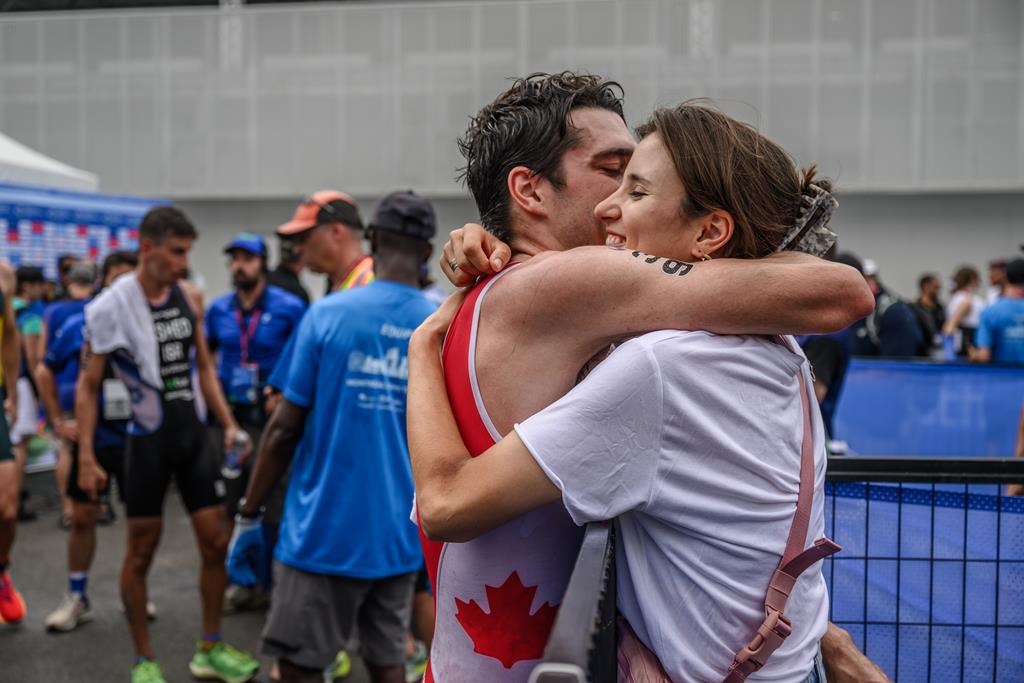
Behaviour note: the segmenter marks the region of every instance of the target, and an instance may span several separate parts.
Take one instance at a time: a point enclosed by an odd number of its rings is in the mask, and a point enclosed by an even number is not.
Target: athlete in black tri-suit
[[[221,391],[203,332],[201,297],[178,281],[188,267],[188,253],[198,232],[184,214],[173,207],[157,207],[146,214],[140,225],[139,265],[135,272],[119,279],[86,308],[87,359],[80,377],[76,399],[76,416],[79,428],[79,487],[90,496],[102,487],[107,474],[96,460],[92,438],[97,417],[97,395],[107,357],[130,394],[131,408],[124,471],[124,491],[128,538],[121,578],[121,592],[135,647],[136,661],[132,671],[133,683],[163,683],[164,678],[154,658],[146,617],[146,577],[161,535],[163,501],[172,476],[189,513],[201,554],[202,637],[189,667],[196,677],[236,682],[250,679],[259,667],[256,659],[223,643],[220,636],[222,598],[227,581],[225,566],[227,520],[223,502],[224,487],[219,475],[218,449],[205,423],[206,405],[225,428],[225,442],[230,445],[239,429]]]

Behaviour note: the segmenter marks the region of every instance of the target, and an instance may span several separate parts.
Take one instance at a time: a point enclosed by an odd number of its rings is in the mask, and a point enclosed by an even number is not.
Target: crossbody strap
[[[813,506],[814,482],[814,456],[810,398],[802,366],[797,372],[803,416],[803,440],[801,450],[800,478],[797,505],[784,551],[778,567],[772,576],[764,602],[765,618],[753,638],[736,656],[723,683],[743,683],[750,674],[762,668],[767,660],[792,632],[791,622],[783,613],[797,578],[813,564],[839,551],[840,547],[828,538],[819,539],[809,548],[804,548]]]

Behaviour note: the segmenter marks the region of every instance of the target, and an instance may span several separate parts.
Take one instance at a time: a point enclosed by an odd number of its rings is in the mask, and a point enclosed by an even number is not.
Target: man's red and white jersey
[[[434,591],[436,607],[436,627],[425,683],[525,683],[542,656],[559,606],[563,598],[582,539],[583,529],[574,524],[560,501],[531,512],[466,543],[443,543],[431,541],[421,534],[428,572]],[[443,359],[447,391],[461,435],[474,458],[501,440],[483,404],[475,368],[475,354],[481,304],[491,285],[510,271],[514,265],[477,284],[464,301],[446,336]]]

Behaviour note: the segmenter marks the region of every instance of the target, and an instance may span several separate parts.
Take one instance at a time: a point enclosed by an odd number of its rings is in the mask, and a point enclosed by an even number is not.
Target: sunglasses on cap
[[[328,223],[340,222],[357,229],[362,230],[363,226],[361,219],[355,206],[341,199],[336,199],[326,203],[317,200],[315,196],[309,194],[303,201],[304,204],[310,204],[316,206],[320,211],[320,215],[317,216],[317,226]],[[322,214],[327,214],[331,220],[323,220]],[[331,204],[337,201],[340,206]]]

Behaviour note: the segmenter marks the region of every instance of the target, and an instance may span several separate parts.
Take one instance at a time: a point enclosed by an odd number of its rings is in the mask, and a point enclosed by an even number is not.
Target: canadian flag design
[[[541,659],[582,541],[582,530],[573,523],[560,503],[554,503],[524,516],[467,543],[445,544],[441,554],[436,585],[437,619],[431,661],[432,679],[438,683],[478,680],[500,683],[526,682],[534,665]]]

